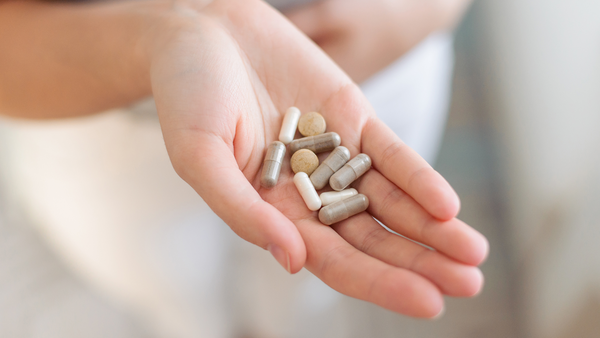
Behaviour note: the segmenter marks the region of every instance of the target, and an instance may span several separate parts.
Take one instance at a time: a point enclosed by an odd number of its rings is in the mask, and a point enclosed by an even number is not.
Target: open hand
[[[334,289],[353,297],[369,301],[397,312],[418,317],[434,317],[444,308],[442,294],[471,297],[481,289],[483,278],[476,266],[486,258],[488,248],[485,237],[455,218],[459,210],[459,199],[446,181],[378,119],[356,85],[316,46],[282,16],[264,3],[253,0],[216,0],[206,7],[189,4],[175,4],[168,22],[171,26],[157,43],[152,56],[152,85],[166,145],[172,162],[179,175],[194,188],[212,209],[241,237],[271,252],[288,271],[294,273],[305,267]],[[277,185],[271,189],[260,188],[260,173],[267,146],[278,137],[283,112],[290,106],[298,106],[303,112],[318,111],[327,119],[328,131],[336,131],[353,156],[362,151],[372,157],[373,168],[353,185],[372,201],[368,211],[329,227],[319,223],[316,213],[308,210],[292,182],[288,153]],[[385,230],[372,217],[405,236],[436,249],[430,250]]]

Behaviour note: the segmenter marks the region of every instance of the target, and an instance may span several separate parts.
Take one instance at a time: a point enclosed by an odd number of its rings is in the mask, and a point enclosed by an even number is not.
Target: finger
[[[483,283],[483,276],[478,268],[457,262],[440,253],[422,246],[389,232],[379,224],[366,212],[356,216],[353,221],[341,222],[332,226],[345,240],[361,251],[394,266],[410,270],[425,277],[434,283],[444,294],[457,297],[470,297],[475,295],[481,290]]]
[[[284,13],[289,20],[299,29],[310,38],[314,40],[342,29],[343,25],[342,17],[332,7],[332,1],[320,1],[291,10]]]
[[[213,135],[205,135],[200,137],[196,137],[193,142],[180,143],[199,145],[190,149],[171,149],[172,162],[181,164],[176,168],[179,175],[194,188],[216,214],[226,222],[236,234],[248,241],[270,251],[280,264],[291,273],[296,273],[305,265],[306,251],[303,240],[294,224],[273,206],[263,200],[239,169],[233,153],[221,138]]]
[[[314,220],[305,220],[297,223],[299,230],[307,244],[307,269],[334,289],[346,295],[373,303],[396,312],[415,317],[431,318],[439,314],[443,308],[443,299],[442,295],[435,285],[425,278],[413,272],[390,265],[359,251],[343,239],[331,228],[323,225]]]
[[[371,170],[354,185],[357,189],[369,197],[370,203],[368,212],[391,229],[411,239],[429,246],[460,262],[471,265],[480,265],[487,257],[489,246],[484,236],[458,219],[453,219],[444,222],[433,217],[410,196],[385,178],[376,170]]]
[[[384,176],[412,197],[432,215],[441,220],[449,220],[457,216],[460,206],[460,200],[452,188],[441,175],[437,172],[420,156],[413,150],[401,141],[381,120],[373,118],[364,127],[362,137],[362,151],[372,157],[373,167]]]

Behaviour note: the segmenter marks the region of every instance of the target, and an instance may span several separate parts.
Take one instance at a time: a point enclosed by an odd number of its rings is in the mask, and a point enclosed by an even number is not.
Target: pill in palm
[[[347,163],[350,159],[350,153],[347,148],[342,146],[337,146],[331,153],[317,168],[310,176],[311,181],[317,190],[323,189],[329,181],[330,177]]]
[[[301,114],[300,110],[295,107],[291,107],[287,109],[287,110],[283,120],[279,136],[279,140],[286,145],[293,141]]]
[[[339,146],[341,142],[341,138],[337,133],[333,132],[329,132],[320,135],[307,137],[299,139],[294,140],[289,144],[290,150],[292,154],[301,149],[307,149],[312,151],[317,154],[333,150],[335,147]]]
[[[291,167],[294,173],[303,172],[307,174],[307,175],[311,175],[319,165],[319,159],[315,153],[307,149],[302,149],[295,152],[292,156],[290,161],[291,163]]]
[[[299,172],[294,176],[293,181],[309,210],[316,211],[321,207],[321,201],[318,195],[307,174],[303,172]]]
[[[369,205],[369,200],[364,194],[359,194],[329,205],[321,209],[319,213],[319,219],[323,224],[330,225],[344,220],[366,210]]]
[[[357,190],[353,188],[349,189],[348,189],[340,191],[325,192],[320,194],[320,198],[323,206],[326,206],[334,203],[348,198],[358,194]]]
[[[306,137],[319,135],[324,133],[326,129],[326,124],[325,120],[322,115],[316,112],[311,112],[301,116],[298,123],[298,129],[301,134]]]
[[[344,165],[342,168],[332,175],[329,181],[331,188],[337,191],[340,191],[344,189],[370,169],[372,161],[368,155],[361,153]]]
[[[262,172],[261,177],[261,186],[266,188],[270,188],[275,186],[278,180],[286,150],[286,146],[282,142],[274,141],[269,146],[263,164]]]

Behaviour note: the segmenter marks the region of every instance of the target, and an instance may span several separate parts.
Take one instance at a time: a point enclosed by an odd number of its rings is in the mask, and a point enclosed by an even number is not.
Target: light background
[[[443,146],[436,166],[462,197],[463,207],[460,217],[486,235],[491,242],[491,256],[482,268],[487,279],[484,292],[476,299],[449,299],[445,317],[436,322],[420,321],[398,316],[361,302],[356,310],[369,326],[364,333],[354,331],[353,336],[363,337],[365,333],[379,331],[377,337],[474,337],[588,338],[600,336],[600,247],[596,244],[600,236],[600,135],[600,2],[587,0],[504,0],[483,0],[476,2],[458,32],[453,102]],[[153,337],[134,317],[95,293],[71,274],[44,244],[38,235],[5,199],[0,226],[0,337]]]

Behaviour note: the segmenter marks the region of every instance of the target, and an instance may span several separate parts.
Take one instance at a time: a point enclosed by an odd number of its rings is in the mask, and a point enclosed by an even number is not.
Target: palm
[[[258,1],[214,1],[198,20],[199,30],[186,33],[166,48],[165,57],[153,66],[153,88],[165,139],[172,161],[179,174],[200,194],[216,213],[242,237],[264,248],[273,243],[286,249],[289,270],[294,272],[305,266],[328,284],[339,291],[409,315],[430,317],[438,313],[442,305],[441,293],[467,297],[480,289],[481,275],[473,265],[480,264],[486,253],[485,240],[471,228],[453,218],[458,210],[457,201],[447,183],[376,118],[364,97],[346,75],[314,45],[271,9]],[[394,230],[438,250],[431,251],[386,231],[366,212],[329,228],[319,223],[315,213],[308,210],[293,184],[289,163],[285,161],[278,185],[270,190],[259,187],[260,171],[266,147],[277,138],[282,118],[281,112],[290,106],[298,106],[302,111],[317,110],[327,119],[328,130],[337,132],[353,155],[362,151],[372,156],[374,167],[355,186],[372,200],[368,212]]]

